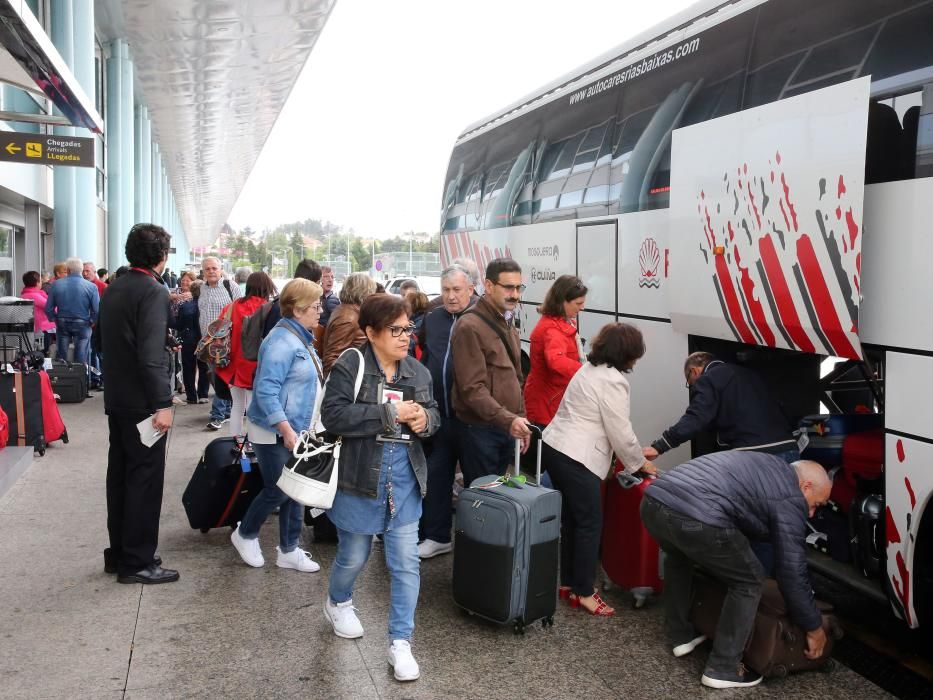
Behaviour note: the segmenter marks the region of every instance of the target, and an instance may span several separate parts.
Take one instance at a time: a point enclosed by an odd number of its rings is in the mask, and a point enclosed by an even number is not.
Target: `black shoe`
[[[152,565],[133,574],[125,575],[119,575],[116,580],[122,584],[133,584],[137,583],[146,584],[157,584],[173,582],[179,580],[179,571],[168,569],[164,569],[153,563]]]
[[[701,678],[701,683],[705,686],[718,689],[749,687],[758,685],[762,680],[762,675],[755,672],[745,667],[744,664],[739,664],[736,670],[732,672],[713,671],[712,669],[707,668]]]
[[[118,574],[118,564],[117,557],[113,554],[111,548],[104,549],[104,571],[108,574]],[[156,553],[154,556],[153,563],[156,566],[161,566],[162,560],[160,556]]]

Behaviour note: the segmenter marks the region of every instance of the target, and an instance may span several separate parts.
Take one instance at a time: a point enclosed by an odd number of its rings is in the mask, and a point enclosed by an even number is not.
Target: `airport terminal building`
[[[172,234],[175,250],[167,266],[177,270],[189,263],[191,248],[212,243],[232,207],[334,4],[333,0],[309,0],[295,4],[275,0],[263,3],[171,0],[0,0],[0,273],[0,296],[18,293],[22,272],[51,269],[54,262],[73,255],[111,270],[124,263],[123,246],[130,227],[141,220],[161,224]],[[84,147],[83,157],[59,157],[70,165],[47,165],[49,154],[78,148]],[[45,162],[28,162],[44,152]]]

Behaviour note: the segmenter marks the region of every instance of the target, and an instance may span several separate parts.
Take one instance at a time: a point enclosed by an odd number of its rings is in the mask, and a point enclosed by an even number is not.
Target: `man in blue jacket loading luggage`
[[[789,462],[799,459],[799,452],[788,420],[760,377],[751,370],[738,365],[725,363],[708,352],[695,352],[687,357],[684,367],[686,385],[690,392],[689,405],[683,416],[648,447],[644,448],[645,457],[651,460],[708,430],[716,431],[717,449],[735,449],[759,451],[777,455]]]
[[[728,451],[704,455],[681,465],[662,475],[647,488],[641,507],[642,521],[666,554],[664,599],[666,632],[676,657],[691,653],[706,637],[698,635],[689,620],[692,592],[692,570],[695,563],[728,586],[711,653],[701,679],[703,685],[715,688],[745,687],[760,684],[761,676],[740,663],[754,624],[764,577],[763,567],[750,548],[749,540],[770,541],[775,551],[776,578],[791,619],[807,633],[807,658],[820,658],[826,643],[821,614],[815,603],[808,576],[805,541],[806,521],[829,497],[831,484],[822,465],[805,459],[788,464],[779,457],[759,452]]]

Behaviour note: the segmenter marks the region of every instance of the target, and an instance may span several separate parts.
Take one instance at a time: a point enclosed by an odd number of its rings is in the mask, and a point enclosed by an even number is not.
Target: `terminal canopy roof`
[[[153,129],[153,141],[157,141],[190,246],[206,246],[215,240],[227,218],[336,1],[334,0],[103,0],[95,0],[97,31],[103,40],[126,39],[134,63],[136,100],[148,107]]]

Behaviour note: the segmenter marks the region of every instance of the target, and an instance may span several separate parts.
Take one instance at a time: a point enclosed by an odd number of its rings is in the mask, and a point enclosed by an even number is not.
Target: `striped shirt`
[[[226,288],[222,281],[215,286],[211,286],[206,283],[201,286],[200,295],[198,300],[199,318],[199,324],[202,336],[207,335],[208,326],[219,317],[224,307],[234,299],[238,298],[243,295],[238,284],[229,281],[230,293]]]

